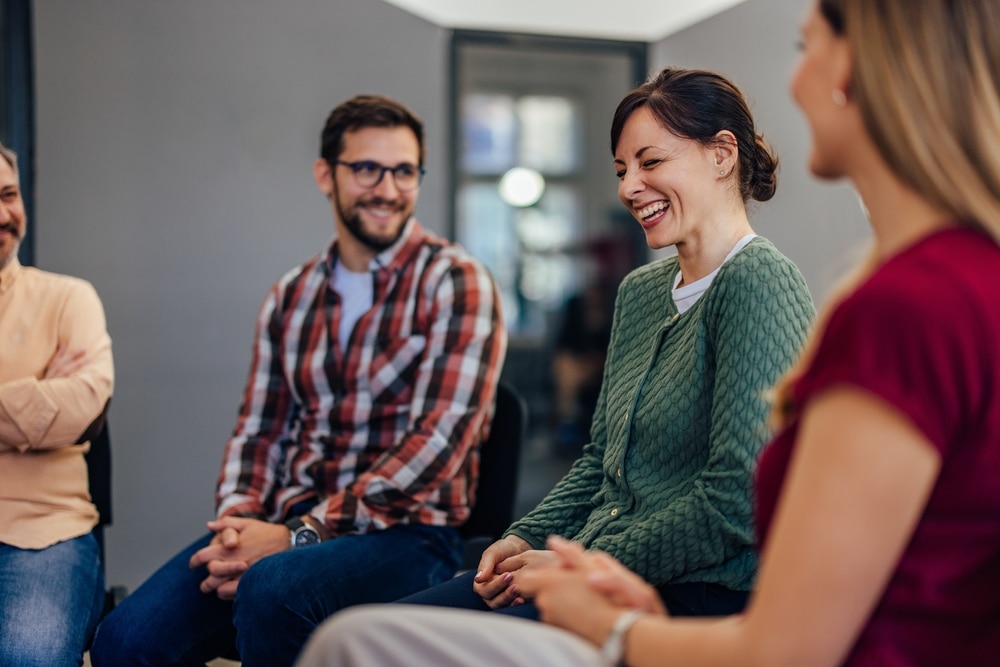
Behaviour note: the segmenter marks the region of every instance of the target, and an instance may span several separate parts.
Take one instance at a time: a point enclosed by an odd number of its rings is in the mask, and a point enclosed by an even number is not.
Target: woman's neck
[[[709,274],[720,266],[728,254],[740,239],[747,235],[754,233],[750,225],[745,210],[728,216],[712,229],[699,234],[676,245],[681,276],[680,286],[692,283]]]
[[[893,256],[929,234],[955,224],[954,216],[935,205],[905,184],[884,164],[870,165],[868,172],[851,178],[867,210],[874,236],[875,250],[880,262]]]

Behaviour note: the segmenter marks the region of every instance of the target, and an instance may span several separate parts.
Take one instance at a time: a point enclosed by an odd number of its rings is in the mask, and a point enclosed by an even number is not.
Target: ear
[[[314,162],[313,169],[314,178],[319,189],[328,199],[332,196],[334,187],[332,170],[328,162],[321,157]]]
[[[737,166],[739,155],[738,144],[734,134],[728,130],[721,130],[714,136],[711,146],[711,155],[715,172],[723,172],[717,175],[727,178]]]
[[[831,67],[832,81],[835,90],[842,92],[847,100],[851,99],[852,95],[853,73],[853,61],[847,39],[843,37],[836,37],[832,48]]]

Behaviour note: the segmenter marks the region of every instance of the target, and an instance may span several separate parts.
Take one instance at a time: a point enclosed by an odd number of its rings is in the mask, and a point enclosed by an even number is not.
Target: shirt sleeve
[[[52,449],[78,443],[88,426],[102,413],[112,393],[114,376],[110,337],[107,331],[104,311],[97,293],[88,282],[73,279],[60,295],[62,300],[57,306],[58,345],[69,350],[86,349],[88,363],[69,377],[48,379],[31,376],[14,379],[0,384],[0,451],[14,449],[21,451]]]
[[[752,529],[752,474],[759,452],[769,435],[766,423],[769,408],[765,395],[796,357],[814,316],[812,300],[799,271],[783,257],[778,261],[756,261],[744,271],[730,273],[712,298],[709,326],[715,361],[715,373],[711,408],[707,463],[687,489],[664,508],[628,526],[622,533],[600,535],[589,546],[606,551],[647,581],[659,585],[678,580],[688,580],[700,570],[714,567],[743,553],[751,557],[754,540]]]
[[[506,349],[507,339],[495,286],[489,272],[477,262],[453,262],[431,286],[432,322],[415,381],[408,429],[367,469],[341,491],[328,496],[313,512],[336,535],[384,528],[420,513],[443,493],[452,493],[448,506],[468,504],[464,485],[450,483],[465,464],[471,450],[478,445],[494,409],[495,392]],[[425,523],[438,523],[425,516]]]
[[[286,437],[294,405],[281,364],[280,348],[284,326],[278,304],[280,300],[280,287],[276,284],[264,299],[256,323],[250,369],[234,431],[226,444],[216,494],[218,516],[242,516],[266,519],[269,513],[268,502],[275,485],[281,457],[281,442]]]

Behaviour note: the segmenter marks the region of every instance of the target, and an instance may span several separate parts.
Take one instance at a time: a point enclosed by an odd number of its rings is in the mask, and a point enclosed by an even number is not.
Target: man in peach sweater
[[[110,338],[106,330],[103,308],[94,288],[85,281],[20,265],[16,252],[27,228],[15,153],[0,145],[0,620],[0,665],[78,665],[103,609],[104,585],[97,543],[91,533],[99,518],[89,493],[85,453],[89,447],[84,435],[102,414],[113,390],[113,368]]]

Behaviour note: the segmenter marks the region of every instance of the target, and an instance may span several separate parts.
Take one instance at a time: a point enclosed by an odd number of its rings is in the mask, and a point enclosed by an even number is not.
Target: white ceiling
[[[741,0],[620,0],[613,2],[606,0],[384,0],[445,28],[500,31],[635,41],[653,42],[745,1]]]

